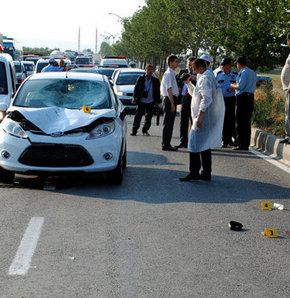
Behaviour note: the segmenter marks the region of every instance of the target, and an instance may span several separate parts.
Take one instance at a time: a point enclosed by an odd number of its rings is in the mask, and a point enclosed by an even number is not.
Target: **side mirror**
[[[123,121],[126,116],[126,115],[130,114],[130,109],[127,107],[125,107],[120,114],[120,116],[119,116],[122,121]]]

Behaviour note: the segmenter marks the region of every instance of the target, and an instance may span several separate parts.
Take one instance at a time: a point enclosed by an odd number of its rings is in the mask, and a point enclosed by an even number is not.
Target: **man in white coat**
[[[180,181],[203,180],[211,180],[211,162],[211,149],[222,145],[222,133],[225,109],[224,105],[224,101],[221,89],[217,87],[217,84],[213,72],[206,69],[206,65],[203,59],[197,59],[193,64],[194,72],[198,74],[196,88],[190,81],[190,76],[186,83],[188,86],[188,92],[192,95],[191,112],[193,123],[189,136],[188,148],[190,152],[190,172],[187,176],[180,178]],[[201,166],[203,171],[200,172]]]

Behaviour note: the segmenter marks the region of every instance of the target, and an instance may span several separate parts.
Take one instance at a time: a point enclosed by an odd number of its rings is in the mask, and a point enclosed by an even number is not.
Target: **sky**
[[[52,0],[48,1],[30,0],[17,0],[11,1],[3,0],[1,4],[0,33],[8,37],[12,37],[19,41],[23,46],[30,47],[37,47],[60,48],[61,51],[68,50],[77,50],[78,46],[78,32],[80,27],[80,46],[81,50],[89,48],[95,50],[95,44],[96,28],[98,31],[98,49],[105,36],[111,36],[110,43],[113,43],[113,35],[116,42],[121,36],[122,26],[120,18],[131,16],[145,4],[145,0],[81,0],[77,1],[71,0]],[[111,15],[109,13],[115,14],[119,16]]]

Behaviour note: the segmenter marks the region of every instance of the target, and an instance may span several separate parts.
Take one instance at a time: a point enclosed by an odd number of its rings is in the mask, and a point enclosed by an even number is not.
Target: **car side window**
[[[7,78],[6,73],[5,64],[2,62],[0,62],[0,94],[8,94]]]
[[[9,65],[10,73],[12,81],[12,86],[13,92],[14,94],[16,90],[15,77],[15,72],[14,68],[10,63]]]

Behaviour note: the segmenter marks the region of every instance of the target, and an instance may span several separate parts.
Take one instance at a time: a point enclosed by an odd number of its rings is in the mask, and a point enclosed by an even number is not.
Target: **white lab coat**
[[[188,150],[191,152],[200,152],[217,147],[221,146],[223,125],[225,109],[223,96],[220,88],[218,88],[215,78],[212,72],[206,70],[204,73],[198,76],[196,87],[191,83],[188,84],[188,93],[192,96],[191,109],[191,115],[193,120],[193,124],[189,134]],[[196,123],[198,114],[201,109],[204,113],[202,119],[202,127],[197,129]]]

